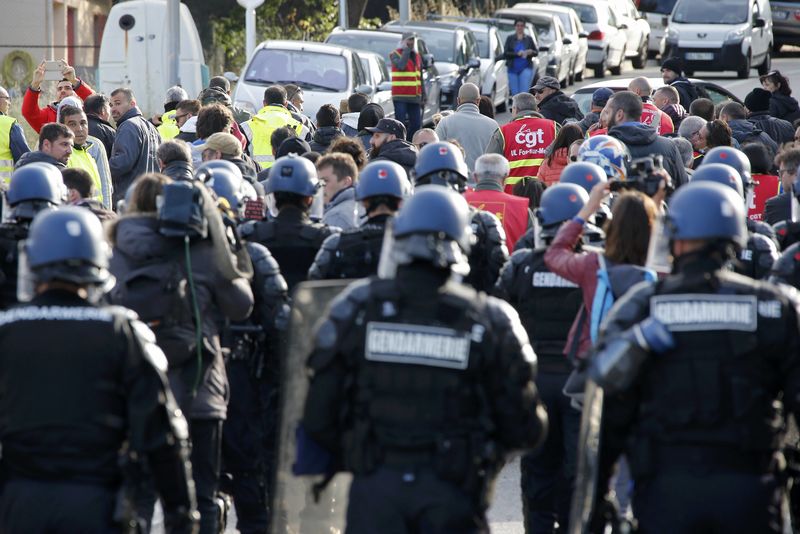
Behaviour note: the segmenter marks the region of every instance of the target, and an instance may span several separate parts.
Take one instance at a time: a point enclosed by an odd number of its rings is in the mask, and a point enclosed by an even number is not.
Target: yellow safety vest
[[[176,112],[175,110],[164,113],[161,117],[162,124],[156,128],[157,129],[163,141],[175,138],[180,132],[179,128],[176,124],[175,118]]]
[[[259,163],[263,169],[271,167],[274,162],[274,158],[270,139],[272,134],[276,129],[286,126],[293,128],[299,136],[303,127],[302,123],[293,118],[289,110],[281,106],[269,105],[261,109],[258,113],[245,123],[250,129],[252,133],[252,147],[253,159]]]
[[[97,164],[94,158],[89,154],[87,150],[74,145],[73,151],[67,163],[67,168],[77,168],[85,170],[92,178],[94,185],[95,194],[93,198],[98,201],[103,202],[102,190],[102,186]]]
[[[14,164],[13,157],[10,146],[10,137],[11,129],[16,122],[15,118],[4,115],[0,115],[0,177],[7,188],[10,181],[11,173],[13,172]]]

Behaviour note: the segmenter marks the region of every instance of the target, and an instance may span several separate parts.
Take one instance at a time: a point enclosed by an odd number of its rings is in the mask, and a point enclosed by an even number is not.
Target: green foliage
[[[269,0],[256,10],[257,42],[270,39],[307,40],[322,41],[338,23],[338,3],[322,0],[309,0],[302,2],[280,2],[276,0]],[[224,70],[241,71],[247,59],[245,52],[245,10],[237,6],[224,16],[212,16],[209,22],[212,36],[211,43],[207,50],[207,59],[212,72],[220,72]]]

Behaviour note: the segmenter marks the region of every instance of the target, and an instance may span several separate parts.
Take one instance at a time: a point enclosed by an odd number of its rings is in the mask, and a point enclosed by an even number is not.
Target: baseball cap
[[[562,88],[560,82],[555,78],[551,76],[542,76],[538,81],[530,90],[537,91],[546,88],[558,89]]]
[[[403,123],[395,119],[389,118],[381,118],[375,127],[367,127],[366,130],[372,133],[381,133],[392,134],[401,139],[405,139],[406,135],[406,129]]]
[[[605,106],[608,100],[614,93],[612,89],[606,87],[602,87],[594,91],[592,95],[592,104],[600,107]]]
[[[240,157],[242,153],[242,148],[241,144],[237,138],[231,134],[223,132],[217,132],[208,137],[205,142],[198,147],[201,151],[208,149],[216,150],[229,157]]]

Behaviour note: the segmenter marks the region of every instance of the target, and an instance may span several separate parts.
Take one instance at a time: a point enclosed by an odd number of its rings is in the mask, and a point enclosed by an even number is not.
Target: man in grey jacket
[[[341,153],[332,153],[325,155],[318,160],[316,165],[319,180],[322,181],[325,206],[322,221],[325,225],[338,227],[344,230],[351,229],[358,227],[363,210],[359,213],[355,196],[355,185],[358,175],[358,169],[353,159],[349,154]]]
[[[485,153],[492,136],[499,126],[495,120],[480,114],[478,104],[480,97],[480,90],[474,83],[464,83],[459,90],[457,99],[458,105],[455,113],[444,118],[440,121],[435,130],[440,139],[445,140],[455,139],[464,149],[466,162],[470,172],[474,171],[475,162],[478,157]]]
[[[158,171],[158,161],[156,153],[161,140],[158,130],[142,114],[136,104],[135,96],[130,88],[118,88],[111,93],[111,114],[117,125],[117,134],[112,149],[112,154],[109,160],[109,165],[113,182],[113,205],[123,198],[129,186],[135,178],[142,174]]]

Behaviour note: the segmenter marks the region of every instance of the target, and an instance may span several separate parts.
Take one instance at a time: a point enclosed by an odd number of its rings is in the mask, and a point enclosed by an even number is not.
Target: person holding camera
[[[638,95],[630,91],[620,91],[610,98],[606,105],[606,112],[608,116],[608,135],[621,141],[628,147],[632,160],[656,154],[662,155],[664,168],[672,178],[676,187],[685,184],[688,180],[681,156],[677,148],[669,139],[659,136],[658,131],[654,128],[640,122],[643,108],[642,100]]]
[[[424,89],[422,81],[422,59],[416,44],[416,36],[413,32],[403,33],[400,47],[390,53],[389,57],[391,65],[392,97],[395,110],[395,118],[405,124],[407,132],[407,140],[411,139],[416,131],[421,127],[422,111],[422,106],[424,102]]]
[[[31,83],[25,94],[22,106],[22,115],[38,134],[44,124],[57,122],[57,106],[64,98],[77,95],[82,101],[95,93],[83,80],[76,76],[75,69],[64,60],[59,60],[58,62],[48,61],[42,61],[38,67],[34,70]],[[60,63],[62,79],[56,85],[56,94],[57,100],[40,109],[38,102],[41,91],[41,85],[46,77],[46,70],[53,70],[48,67],[55,63]]]

